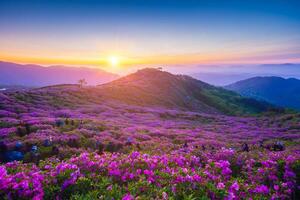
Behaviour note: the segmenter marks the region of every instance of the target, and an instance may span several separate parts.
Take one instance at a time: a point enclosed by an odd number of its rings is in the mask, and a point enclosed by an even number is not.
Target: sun
[[[118,66],[120,61],[118,57],[116,56],[110,56],[108,59],[108,60],[112,67],[113,66]]]

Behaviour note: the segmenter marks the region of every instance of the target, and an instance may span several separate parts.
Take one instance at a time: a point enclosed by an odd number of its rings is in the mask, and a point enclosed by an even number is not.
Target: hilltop
[[[178,108],[209,113],[222,113],[226,114],[257,113],[265,111],[272,107],[271,105],[248,98],[243,97],[234,92],[229,91],[222,88],[213,86],[206,83],[185,75],[176,75],[163,71],[152,68],[146,68],[129,75],[116,80],[109,83],[97,86],[102,92],[103,96],[131,104],[140,105],[155,105],[173,108]]]

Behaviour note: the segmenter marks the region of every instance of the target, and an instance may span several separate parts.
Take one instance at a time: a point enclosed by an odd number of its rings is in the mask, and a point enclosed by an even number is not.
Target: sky
[[[109,71],[118,71],[138,66],[150,65],[195,66],[211,64],[231,64],[300,63],[300,0],[243,0],[238,1],[230,0],[209,0],[205,1],[183,0],[130,0],[109,0],[105,1],[97,0],[0,0],[0,60],[22,63],[30,63],[48,65],[59,64],[70,65],[93,66],[103,68]]]

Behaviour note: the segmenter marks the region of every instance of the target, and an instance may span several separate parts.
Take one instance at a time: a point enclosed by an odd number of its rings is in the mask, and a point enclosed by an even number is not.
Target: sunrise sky
[[[26,0],[0,0],[0,60],[22,63],[83,65],[100,67],[108,69],[115,67],[126,68],[131,66],[160,64],[169,65],[180,64],[235,63],[267,63],[300,62],[300,1],[284,0],[269,0],[233,1],[229,0],[207,1],[167,1],[151,0],[111,1],[74,0],[70,1],[58,0],[42,0],[38,1]]]

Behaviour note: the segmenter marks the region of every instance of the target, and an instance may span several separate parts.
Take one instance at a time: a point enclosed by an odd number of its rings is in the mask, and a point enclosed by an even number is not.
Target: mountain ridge
[[[10,62],[0,61],[0,85],[19,85],[35,87],[41,87],[49,85],[62,84],[67,84],[76,83],[80,79],[85,79],[89,84],[96,85],[102,83],[108,82],[115,79],[119,77],[118,75],[104,71],[105,70],[85,67],[76,67],[60,65],[47,66],[47,67],[39,65],[31,64],[19,64]]]
[[[300,110],[300,80],[295,78],[285,78],[273,76],[258,76],[260,77],[255,77],[247,79],[225,86],[225,88],[233,91],[237,92],[243,96],[249,97],[257,99],[266,101],[276,105],[281,106],[288,107],[293,109]]]

